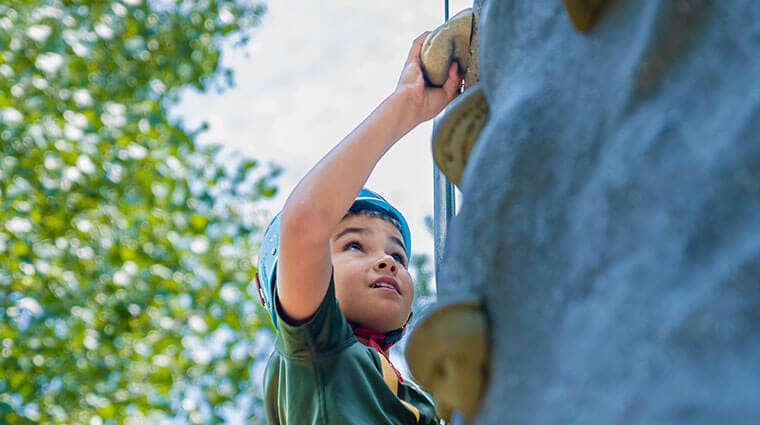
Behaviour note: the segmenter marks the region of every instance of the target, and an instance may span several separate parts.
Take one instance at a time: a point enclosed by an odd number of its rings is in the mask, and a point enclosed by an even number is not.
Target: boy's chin
[[[403,327],[404,323],[397,318],[373,317],[364,317],[363,320],[357,321],[353,321],[363,327],[379,333],[385,333],[393,331]]]

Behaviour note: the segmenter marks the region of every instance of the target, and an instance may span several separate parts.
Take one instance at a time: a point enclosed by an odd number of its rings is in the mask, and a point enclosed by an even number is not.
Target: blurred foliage
[[[431,303],[435,301],[435,294],[433,264],[432,257],[426,253],[420,253],[418,254],[413,254],[410,263],[410,269],[414,278],[415,296],[413,307],[413,311],[418,312]]]
[[[415,284],[415,294],[414,311],[419,312],[436,300],[436,294],[435,267],[433,255],[426,253],[421,253],[413,255],[410,263],[414,278]],[[435,239],[434,220],[433,215],[426,215],[424,218],[425,229],[431,237]]]
[[[168,0],[52,1],[7,1],[0,4],[0,287],[0,424],[219,423],[232,408],[252,422],[256,403],[241,402],[240,395],[258,395],[258,385],[250,378],[257,351],[253,336],[269,324],[250,285],[263,218],[256,202],[274,195],[278,168],[243,159],[222,164],[218,147],[200,147],[195,141],[201,129],[189,130],[167,113],[182,89],[228,88],[232,83],[232,72],[220,66],[220,45],[226,41],[245,43],[265,7],[240,0],[172,1]]]

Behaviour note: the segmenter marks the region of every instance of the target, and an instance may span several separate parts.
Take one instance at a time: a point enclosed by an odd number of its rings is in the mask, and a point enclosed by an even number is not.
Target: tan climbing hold
[[[456,61],[459,67],[460,75],[464,75],[468,67],[470,54],[470,46],[473,24],[473,10],[469,8],[461,11],[427,35],[422,45],[421,58],[423,71],[429,83],[434,86],[442,86],[447,79],[449,66],[452,61]]]
[[[563,0],[563,3],[570,16],[572,23],[579,31],[586,32],[590,31],[594,26],[598,20],[602,10],[608,0]]]
[[[418,383],[424,387],[434,398],[439,416],[448,421],[453,411],[457,411],[469,421],[476,415],[487,383],[489,356],[488,323],[481,303],[472,301],[452,304],[441,307],[419,321],[411,333],[406,348],[406,357],[410,371]]]
[[[463,172],[471,152],[488,117],[489,109],[481,85],[475,85],[467,90],[453,101],[449,105],[435,127],[432,139],[434,159],[438,167],[449,181],[459,186]]]

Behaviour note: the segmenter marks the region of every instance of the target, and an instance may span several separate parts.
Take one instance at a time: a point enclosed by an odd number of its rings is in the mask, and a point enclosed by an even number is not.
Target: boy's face
[[[380,218],[358,214],[342,219],[330,240],[336,295],[341,310],[347,319],[369,329],[385,333],[402,327],[406,322],[410,314],[414,293],[412,278],[407,268],[408,262],[400,233],[393,224]]]

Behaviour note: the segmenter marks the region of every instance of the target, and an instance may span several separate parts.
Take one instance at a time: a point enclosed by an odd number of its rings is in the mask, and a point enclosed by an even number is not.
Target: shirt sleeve
[[[355,342],[355,337],[347,321],[339,308],[335,293],[334,280],[331,273],[330,282],[325,297],[312,318],[308,321],[299,325],[292,325],[283,317],[275,289],[276,310],[278,318],[278,330],[277,334],[278,349],[282,354],[292,358],[307,357],[313,357],[322,354],[330,354],[343,349]]]

